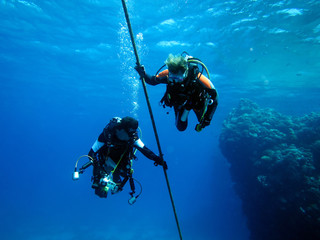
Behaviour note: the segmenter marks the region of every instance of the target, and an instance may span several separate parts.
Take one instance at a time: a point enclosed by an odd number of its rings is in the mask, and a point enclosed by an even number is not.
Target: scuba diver
[[[176,127],[179,131],[183,131],[187,128],[188,122],[188,114],[192,109],[195,113],[199,122],[194,129],[199,132],[205,127],[209,125],[211,121],[218,104],[218,95],[216,90],[210,79],[209,73],[206,67],[199,59],[191,57],[185,51],[180,55],[173,56],[175,55],[170,54],[164,64],[154,76],[147,74],[143,65],[137,66],[135,68],[141,78],[144,78],[149,85],[167,84],[166,92],[160,102],[164,108],[165,106],[174,107]],[[205,69],[208,76],[208,78],[202,74]],[[166,65],[168,69],[161,71]]]
[[[83,170],[93,164],[92,188],[95,189],[95,194],[102,198],[106,198],[109,190],[114,194],[122,190],[127,181],[129,180],[132,192],[130,194],[134,200],[139,196],[133,197],[135,190],[133,177],[132,160],[136,158],[134,154],[136,149],[149,159],[153,160],[155,165],[162,165],[167,170],[167,165],[163,158],[158,156],[148,149],[140,139],[137,132],[138,126],[138,121],[131,117],[123,117],[125,118],[113,117],[99,136],[86,156],[91,160],[81,168],[80,171],[75,170],[76,175],[73,180],[79,179],[79,173],[83,173]]]

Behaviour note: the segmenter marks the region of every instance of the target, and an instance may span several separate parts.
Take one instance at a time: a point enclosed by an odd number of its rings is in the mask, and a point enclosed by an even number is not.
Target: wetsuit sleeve
[[[201,84],[206,90],[210,96],[213,101],[217,100],[218,95],[216,90],[214,86],[210,80],[206,76],[198,74],[198,79]]]
[[[155,154],[149,149],[148,149],[140,139],[137,139],[134,143],[134,145],[133,146],[139,150],[142,154],[148,158],[157,162],[161,161],[161,158]]]
[[[207,110],[204,116],[204,118],[203,125],[206,126],[210,125],[210,123],[218,105],[218,94],[215,88],[211,89],[207,89],[207,91],[210,96],[209,104],[207,108]]]
[[[215,95],[216,97],[211,99],[214,101],[208,106],[207,111],[204,116],[204,120],[205,120],[204,124],[205,126],[209,125],[215,112],[218,105],[218,95],[217,94]]]
[[[88,154],[88,155],[94,159],[96,159],[96,155],[101,148],[105,145],[105,137],[103,133],[101,133],[98,138],[93,145],[90,150]]]
[[[218,103],[218,94],[214,86],[210,80],[206,76],[202,75],[198,75],[199,82],[200,82],[210,96],[210,102],[207,108],[207,110],[205,114],[203,124],[204,126],[208,126],[209,125],[214,114],[216,110]]]
[[[215,90],[215,88],[212,82],[205,76],[199,73],[198,76],[199,81],[203,86],[204,87],[207,89]]]
[[[160,83],[165,84],[169,83],[168,82],[168,70],[165,70],[161,72],[157,75],[152,76],[148,74],[145,75],[145,79],[146,83],[147,83],[154,86],[155,85],[162,84]]]
[[[212,100],[217,101],[218,101],[218,94],[215,88],[211,89],[207,89],[207,91],[210,96]]]

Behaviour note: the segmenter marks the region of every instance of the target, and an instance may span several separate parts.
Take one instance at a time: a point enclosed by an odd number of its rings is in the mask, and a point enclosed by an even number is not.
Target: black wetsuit
[[[161,158],[154,154],[151,150],[147,148],[139,138],[137,132],[130,136],[130,139],[127,141],[121,141],[116,137],[115,126],[118,124],[111,121],[105,128],[93,145],[88,154],[88,155],[94,159],[93,164],[93,179],[94,183],[99,181],[105,174],[108,174],[115,169],[113,173],[113,181],[120,184],[125,178],[131,174],[131,161],[134,157],[134,150],[136,149],[140,151],[143,155],[152,160],[158,163],[161,161]]]

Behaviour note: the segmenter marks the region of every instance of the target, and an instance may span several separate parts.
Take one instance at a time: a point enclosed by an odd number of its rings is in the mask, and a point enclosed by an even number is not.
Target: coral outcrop
[[[244,213],[247,217],[252,240],[311,240],[320,239],[320,114],[314,113],[298,118],[283,115],[272,109],[263,109],[253,102],[246,99],[241,99],[239,106],[231,111],[224,123],[223,129],[220,138],[220,149],[230,164],[230,171],[234,184],[235,190],[242,200]]]

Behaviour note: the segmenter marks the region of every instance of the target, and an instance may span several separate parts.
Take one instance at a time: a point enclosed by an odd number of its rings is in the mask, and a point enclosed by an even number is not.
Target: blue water
[[[75,183],[71,178],[76,158],[87,153],[107,122],[114,116],[132,116],[138,118],[142,132],[142,140],[151,149],[158,153],[141,84],[134,69],[135,60],[120,0],[85,0],[51,1],[1,0],[0,5],[0,79],[1,140],[0,197],[0,239],[96,240],[122,239],[161,240],[179,239],[178,233],[162,169],[138,153],[139,161],[134,163],[135,177],[143,184],[143,192],[133,207],[127,204],[129,187],[119,194],[101,200],[91,190],[91,168]],[[302,1],[298,0],[278,1],[246,0],[238,1],[178,0],[166,1],[128,0],[127,5],[141,62],[150,73],[155,73],[170,53],[178,54],[184,51],[202,60],[207,66],[220,96],[220,103],[211,125],[200,133],[193,131],[197,119],[192,113],[189,117],[189,128],[184,132],[178,132],[174,126],[174,115],[172,110],[160,108],[158,103],[165,90],[165,86],[147,87],[164,156],[169,166],[168,175],[184,239],[211,240],[249,240],[249,234],[239,198],[235,195],[228,170],[228,163],[221,154],[218,145],[218,139],[223,121],[232,108],[238,104],[240,98],[249,98],[263,107],[272,107],[284,114],[301,116],[312,111],[320,111],[319,95],[320,91],[320,4],[318,0]]]

